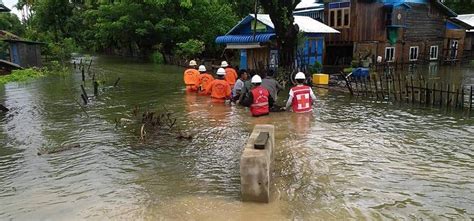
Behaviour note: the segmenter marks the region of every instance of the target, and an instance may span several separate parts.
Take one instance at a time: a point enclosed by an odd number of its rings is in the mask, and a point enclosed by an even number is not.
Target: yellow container
[[[320,85],[328,85],[329,81],[329,75],[325,74],[313,74],[313,84]]]

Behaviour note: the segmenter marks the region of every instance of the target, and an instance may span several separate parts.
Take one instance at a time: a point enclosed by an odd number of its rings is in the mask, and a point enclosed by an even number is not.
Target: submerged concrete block
[[[272,167],[274,143],[275,143],[274,129],[274,125],[256,125],[246,144],[241,157],[240,164],[241,186],[241,195],[243,201],[258,202],[268,203],[270,200],[271,172]],[[254,146],[257,139],[260,133],[269,133],[269,137],[264,149],[255,149]]]

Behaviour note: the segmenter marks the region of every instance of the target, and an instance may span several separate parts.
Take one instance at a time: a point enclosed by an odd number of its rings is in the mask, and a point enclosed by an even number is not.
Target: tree
[[[447,6],[459,14],[470,14],[474,13],[474,2],[471,0],[445,0],[444,3]]]
[[[19,19],[15,14],[9,13],[0,13],[0,30],[5,30],[10,32],[18,36],[20,36],[24,34],[25,30],[25,28],[21,23]]]
[[[297,35],[299,31],[294,23],[293,12],[297,5],[302,0],[259,0],[260,3],[265,12],[268,13],[274,25],[276,36],[276,40],[280,51],[279,58],[279,64],[284,68],[292,68],[295,56],[295,52],[297,45]]]

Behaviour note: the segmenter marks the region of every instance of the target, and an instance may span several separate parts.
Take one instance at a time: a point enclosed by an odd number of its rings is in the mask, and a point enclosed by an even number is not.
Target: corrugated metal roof
[[[308,12],[315,12],[324,11],[324,8],[317,8],[315,9],[309,9],[294,11],[293,14],[296,14]]]
[[[295,24],[297,24],[301,32],[308,33],[340,33],[340,32],[330,27],[325,24],[318,21],[307,16],[294,16]],[[274,26],[268,14],[258,14],[257,16],[257,20],[272,28],[274,28]],[[249,15],[253,18],[255,18],[253,14]]]
[[[273,39],[275,35],[274,33],[268,33],[264,34],[257,34],[254,39],[254,35],[230,35],[220,36],[216,38],[215,42],[218,44],[240,43],[253,43],[258,42],[263,43],[271,41],[272,37]]]
[[[303,0],[296,6],[295,10],[299,10],[304,9],[311,8],[324,7],[324,4],[317,3],[317,0]]]
[[[474,14],[462,14],[464,15],[459,15],[455,18],[474,27]],[[466,30],[469,32],[474,32],[474,29],[470,29],[472,30]]]

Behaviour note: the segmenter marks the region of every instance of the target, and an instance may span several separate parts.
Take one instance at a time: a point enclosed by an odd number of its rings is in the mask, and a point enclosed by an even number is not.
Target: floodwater
[[[158,66],[114,58],[98,58],[93,68],[106,85],[112,85],[117,77],[122,77],[118,88],[101,87],[101,94],[86,107],[89,119],[78,106],[81,78],[79,73],[64,77],[50,77],[19,84],[13,83],[0,88],[0,101],[13,111],[0,117],[0,220],[388,220],[411,219],[444,220],[448,219],[469,220],[474,219],[474,119],[456,111],[432,108],[380,103],[374,101],[351,99],[348,95],[317,88],[317,107],[313,114],[303,115],[288,113],[276,113],[262,118],[251,118],[246,110],[238,107],[210,104],[208,98],[185,94],[181,84],[182,69],[168,66]],[[273,199],[270,204],[240,203],[239,158],[243,146],[254,125],[261,123],[275,124],[276,130],[276,150]],[[138,141],[138,128],[134,125],[116,127],[114,119],[129,118],[135,105],[150,110],[172,109],[181,126],[188,128],[195,136],[192,141],[178,140],[172,137],[161,137],[143,144]],[[449,67],[448,71],[439,71],[439,75],[451,74],[459,76],[468,84],[473,83],[474,69]],[[80,144],[81,147],[59,153],[37,156],[40,148],[58,146],[62,144]],[[92,93],[90,80],[86,89]]]

